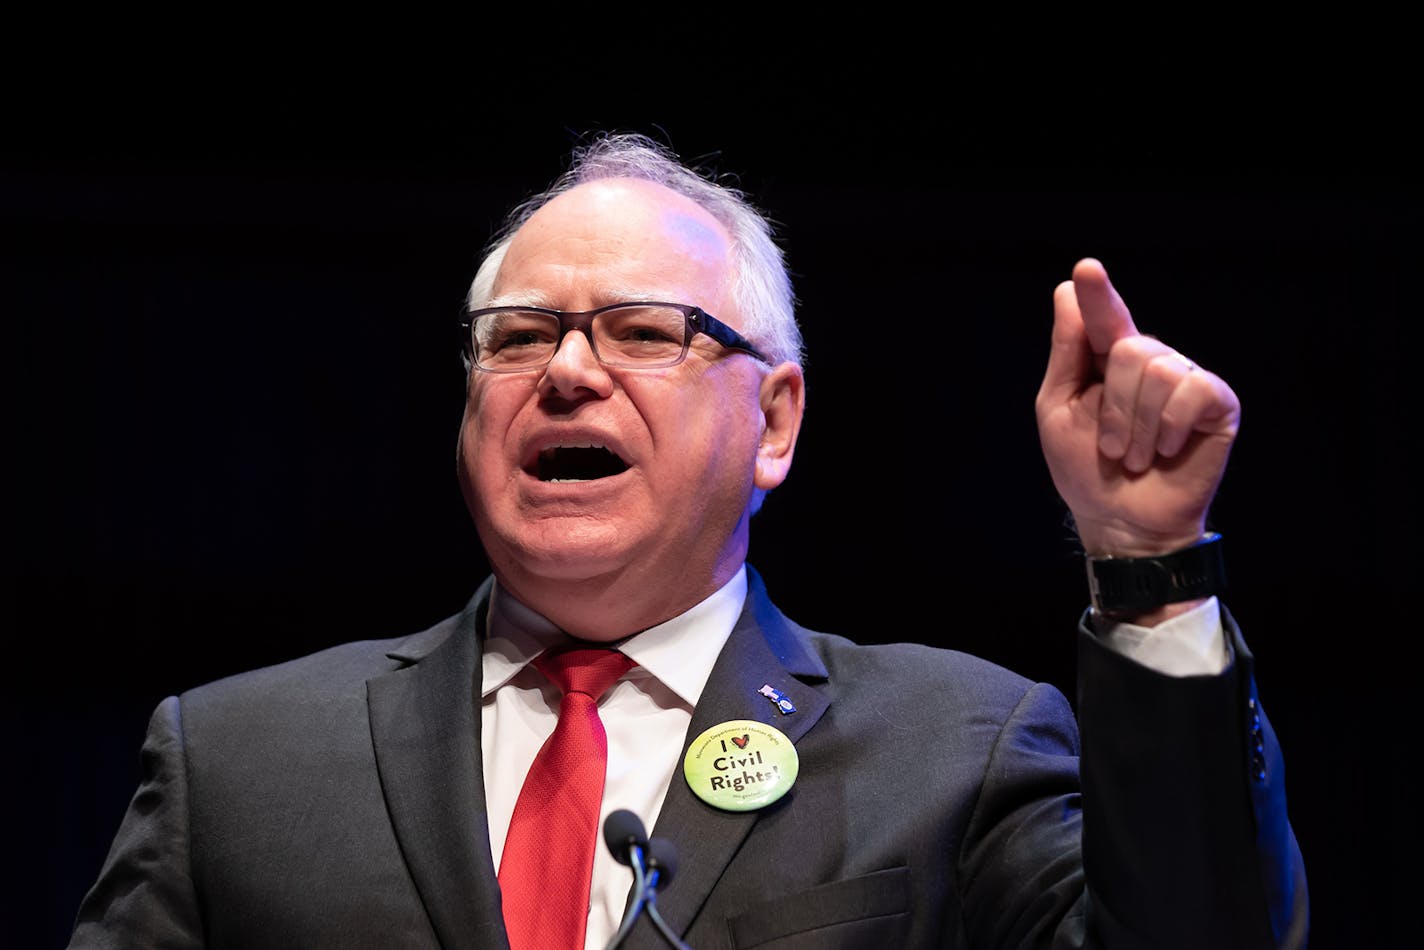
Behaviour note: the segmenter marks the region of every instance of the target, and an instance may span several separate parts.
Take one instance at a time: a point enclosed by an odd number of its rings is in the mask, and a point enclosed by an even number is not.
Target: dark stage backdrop
[[[651,132],[736,178],[776,220],[797,282],[808,349],[809,411],[792,475],[754,523],[752,558],[782,606],[803,624],[865,641],[913,640],[974,651],[1072,692],[1073,625],[1086,600],[1082,573],[1037,445],[1032,403],[1047,350],[1053,288],[1085,254],[1102,258],[1145,331],[1161,336],[1234,383],[1244,402],[1244,426],[1214,513],[1226,540],[1232,607],[1257,655],[1260,690],[1287,752],[1291,811],[1311,875],[1317,946],[1388,947],[1407,910],[1402,873],[1414,860],[1418,813],[1397,770],[1413,751],[1416,675],[1395,652],[1419,630],[1404,601],[1417,591],[1419,194],[1411,157],[1336,111],[1330,136],[1278,111],[1225,118],[1176,108],[1109,116],[974,110],[896,96],[851,102],[811,83],[748,109],[519,107],[474,99],[338,94],[342,86],[213,91],[182,108],[90,89],[84,105],[12,139],[0,170],[8,398],[7,614],[10,855],[3,929],[25,946],[60,946],[135,786],[144,720],[161,697],[218,677],[347,641],[412,633],[459,609],[486,571],[455,484],[453,456],[463,388],[454,317],[482,245],[506,208],[551,180],[578,133],[608,128]]]

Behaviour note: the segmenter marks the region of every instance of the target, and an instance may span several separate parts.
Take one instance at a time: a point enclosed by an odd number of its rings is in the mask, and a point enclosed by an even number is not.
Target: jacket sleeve
[[[1088,943],[1111,947],[1304,947],[1307,939],[1308,901],[1302,857],[1287,817],[1282,753],[1256,693],[1252,657],[1230,615],[1223,608],[1223,623],[1233,659],[1220,675],[1175,677],[1157,673],[1104,647],[1090,631],[1086,614],[1080,629],[1078,713],[1082,742],[1083,860],[1086,874]]]
[[[190,868],[187,780],[179,699],[169,696],[153,711],[141,753],[142,778],[95,883],[80,905],[69,948],[193,948],[203,946],[202,926]]]

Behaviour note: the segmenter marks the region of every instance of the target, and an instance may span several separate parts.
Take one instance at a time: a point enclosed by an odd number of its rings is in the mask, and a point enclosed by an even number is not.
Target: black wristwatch
[[[1136,558],[1087,556],[1086,565],[1093,609],[1104,614],[1135,614],[1148,612],[1168,604],[1219,595],[1226,588],[1221,534],[1212,532],[1193,545],[1164,555]]]

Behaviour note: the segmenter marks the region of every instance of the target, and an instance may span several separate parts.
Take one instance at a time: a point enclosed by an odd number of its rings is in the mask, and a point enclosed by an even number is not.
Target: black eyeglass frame
[[[769,365],[773,362],[736,330],[696,306],[662,301],[625,301],[582,312],[568,312],[532,306],[504,306],[474,309],[462,309],[459,322],[463,330],[462,351],[468,363],[483,372],[500,373],[526,372],[542,368],[552,361],[567,334],[573,330],[581,331],[588,341],[591,351],[601,365],[622,369],[661,369],[678,365],[684,361],[693,337],[702,332],[727,349],[746,353]],[[598,315],[611,310],[639,306],[655,306],[675,309],[683,313],[685,332],[680,354],[674,361],[647,366],[635,363],[606,363],[599,353],[592,331],[593,321]],[[492,368],[481,365],[475,357],[473,327],[478,318],[485,315],[510,312],[539,313],[557,318],[560,326],[558,340],[547,361],[515,367]]]

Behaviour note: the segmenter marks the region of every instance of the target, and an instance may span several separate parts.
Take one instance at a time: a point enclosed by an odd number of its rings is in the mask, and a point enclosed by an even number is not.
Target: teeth
[[[569,443],[550,446],[543,449],[538,453],[541,460],[550,460],[559,449],[599,449],[606,450],[606,446],[599,443],[587,442],[589,443]]]

